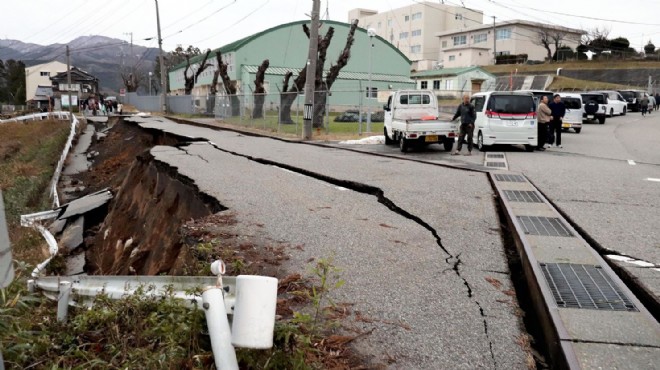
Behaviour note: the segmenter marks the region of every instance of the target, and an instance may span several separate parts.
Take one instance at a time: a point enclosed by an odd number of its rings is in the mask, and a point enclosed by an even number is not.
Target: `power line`
[[[271,1],[270,0],[266,0],[264,3],[259,5],[253,10],[249,13],[232,24],[219,32],[203,39],[195,41],[194,43],[196,44],[205,41],[218,35],[237,25],[255,13],[260,10],[267,4]]]
[[[210,1],[198,8],[184,16],[169,24],[164,27],[163,28],[163,29],[167,29],[179,23],[192,15],[197,14],[200,10],[213,3],[213,0],[210,0]]]
[[[216,14],[237,2],[234,0],[231,3],[216,10],[205,17],[189,25],[178,31],[164,37],[162,39],[166,39],[170,37],[183,32],[207,20]]]

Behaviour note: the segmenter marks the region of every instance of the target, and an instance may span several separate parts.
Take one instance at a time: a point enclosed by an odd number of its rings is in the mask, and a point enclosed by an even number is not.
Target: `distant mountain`
[[[94,35],[78,37],[68,43],[71,51],[71,64],[99,78],[101,90],[115,93],[123,86],[120,74],[122,67],[126,70],[134,66],[146,72],[153,71],[155,58],[158,54],[158,49],[135,45],[131,45],[124,40],[116,39],[103,36]],[[5,39],[0,41],[0,60],[12,59],[21,60],[28,66],[35,65],[55,60],[66,63],[66,44],[52,44],[47,46]]]

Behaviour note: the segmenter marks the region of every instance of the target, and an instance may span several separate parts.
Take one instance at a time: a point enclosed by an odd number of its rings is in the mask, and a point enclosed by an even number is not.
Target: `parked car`
[[[429,90],[399,90],[391,93],[384,108],[384,136],[386,145],[398,143],[401,151],[405,153],[411,146],[416,145],[420,146],[435,143],[441,144],[447,152],[451,152],[457,132],[459,126],[448,119],[444,120],[438,119],[438,103],[435,94]]]
[[[533,151],[537,144],[538,137],[537,126],[536,106],[533,94],[529,92],[482,92],[474,94],[471,99],[476,111],[475,134],[473,138],[479,150],[484,151],[494,144],[514,144],[524,145],[527,151]]]
[[[619,93],[624,97],[627,102],[627,111],[632,112],[640,112],[640,101],[642,97],[646,94],[644,90],[618,90]]]
[[[563,120],[562,124],[562,128],[567,132],[570,128],[574,129],[576,133],[580,133],[582,128],[583,114],[584,113],[583,108],[582,96],[577,93],[559,93],[562,101],[563,101],[566,108],[566,113]]]
[[[336,122],[358,122],[360,117],[360,112],[357,110],[348,110],[336,116],[334,120]],[[366,121],[366,115],[364,114],[362,115],[363,121]]]
[[[583,121],[592,121],[597,120],[600,124],[604,124],[606,119],[606,112],[608,99],[606,94],[597,92],[589,92],[585,93],[581,93],[582,98],[583,102]]]
[[[627,112],[627,102],[625,98],[618,91],[610,90],[604,90],[602,91],[597,91],[604,93],[608,95],[608,102],[606,106],[606,114],[611,117],[615,115],[625,115]]]

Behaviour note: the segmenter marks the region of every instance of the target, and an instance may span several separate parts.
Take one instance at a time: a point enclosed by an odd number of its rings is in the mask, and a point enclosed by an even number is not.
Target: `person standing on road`
[[[640,102],[640,108],[642,116],[645,116],[648,110],[649,100],[646,94],[644,94],[644,95]]]
[[[552,118],[552,112],[548,105],[548,96],[542,96],[539,105],[537,112],[538,118],[538,131],[537,150],[544,151],[547,143],[548,130],[549,130],[548,126]]]
[[[554,138],[549,139],[553,141],[551,143],[550,141],[551,147],[555,147],[562,148],[561,140],[562,124],[563,118],[565,114],[566,110],[564,103],[562,102],[559,94],[554,94],[553,101],[548,105],[551,111],[552,119],[550,125],[550,131],[554,134]]]
[[[655,97],[655,101],[656,103],[655,108],[656,110],[660,109],[660,93],[657,93],[656,91]]]
[[[465,155],[470,156],[473,146],[473,137],[474,125],[476,118],[476,111],[474,106],[470,102],[470,98],[467,94],[463,96],[463,102],[459,105],[455,114],[451,121],[453,121],[460,117],[461,122],[458,141],[458,145],[456,150],[451,155],[457,155],[461,152],[463,141],[467,134],[468,146],[468,151]]]

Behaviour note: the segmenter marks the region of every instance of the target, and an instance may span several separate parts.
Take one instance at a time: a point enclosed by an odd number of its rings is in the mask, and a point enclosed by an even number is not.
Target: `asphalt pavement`
[[[517,342],[524,330],[519,316],[504,252],[492,189],[484,173],[447,168],[442,166],[362,154],[344,150],[293,143],[177,124],[159,118],[160,122],[142,123],[143,127],[165,131],[187,137],[208,139],[210,143],[201,142],[178,148],[160,146],[151,149],[155,159],[178,169],[181,174],[194,180],[200,190],[216,198],[233,213],[249,236],[302,248],[289,248],[290,259],[283,268],[291,272],[307,272],[310,258],[332,257],[346,284],[332,293],[334,301],[354,304],[352,308],[369,320],[354,320],[353,325],[362,330],[376,330],[356,341],[356,348],[380,364],[395,359],[388,367],[406,369],[454,368],[525,368],[526,355]]]

